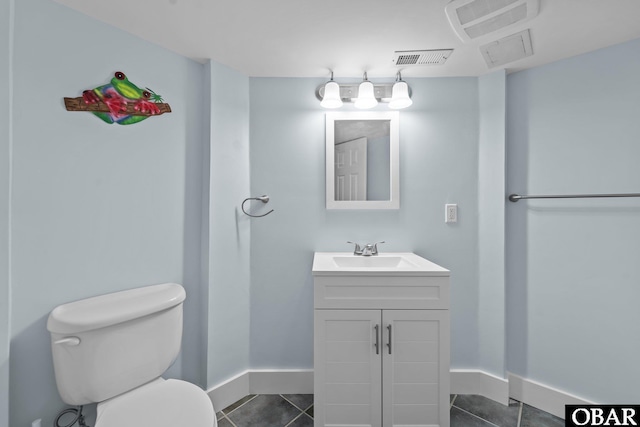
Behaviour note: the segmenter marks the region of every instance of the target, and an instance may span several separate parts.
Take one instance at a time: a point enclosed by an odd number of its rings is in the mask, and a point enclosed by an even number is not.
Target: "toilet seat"
[[[97,417],[95,427],[174,427],[178,426],[191,427],[216,427],[217,423],[212,403],[206,393],[194,384],[179,380],[159,378],[131,391],[112,398],[98,404],[97,411]]]

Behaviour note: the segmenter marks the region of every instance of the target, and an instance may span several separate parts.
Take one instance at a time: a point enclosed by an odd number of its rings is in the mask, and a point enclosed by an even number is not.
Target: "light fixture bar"
[[[395,82],[390,83],[373,83],[374,87],[374,95],[379,102],[389,102],[392,97],[392,89]],[[340,92],[340,96],[343,102],[354,102],[358,95],[359,83],[347,84],[339,83]],[[323,84],[316,89],[316,98],[321,101],[324,96],[324,92],[325,84]]]
[[[317,87],[315,94],[321,105],[322,106],[329,109],[338,108],[344,103],[353,103],[356,108],[363,109],[373,108],[379,103],[387,103],[390,109],[402,109],[412,105],[411,94],[411,89],[406,82],[402,80],[400,71],[397,72],[395,82],[383,83],[374,83],[368,80],[366,71],[362,81],[357,83],[338,83],[333,80],[333,71],[331,71],[331,79],[327,82]]]

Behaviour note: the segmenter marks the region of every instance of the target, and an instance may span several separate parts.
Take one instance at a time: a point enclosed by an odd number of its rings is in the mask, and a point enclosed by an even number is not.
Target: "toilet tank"
[[[47,327],[51,335],[53,363],[58,390],[64,402],[70,405],[81,405],[100,402],[135,388],[161,376],[175,360],[180,350],[182,333],[183,303],[186,295],[183,286],[173,283],[167,283],[107,294],[57,306],[49,315]]]

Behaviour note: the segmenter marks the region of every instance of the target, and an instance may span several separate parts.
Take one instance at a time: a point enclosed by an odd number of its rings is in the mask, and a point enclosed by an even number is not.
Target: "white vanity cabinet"
[[[381,254],[377,260],[347,260],[353,254],[335,253],[315,253],[314,265],[314,427],[365,427],[434,426],[449,427],[449,271],[413,254]],[[406,261],[397,265],[383,258],[393,257]],[[345,263],[330,263],[335,257],[344,257]]]

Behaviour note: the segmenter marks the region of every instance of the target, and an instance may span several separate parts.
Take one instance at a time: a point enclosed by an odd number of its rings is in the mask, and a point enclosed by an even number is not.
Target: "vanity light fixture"
[[[354,105],[356,108],[363,109],[367,109],[375,107],[379,103],[375,97],[374,92],[374,85],[367,78],[367,74],[365,71],[363,78],[363,82],[359,84],[358,92],[358,96],[355,100]]]
[[[369,81],[365,72],[361,83],[354,83],[350,84],[338,83],[333,80],[333,72],[331,72],[331,79],[327,82],[319,86],[316,90],[316,96],[322,107],[330,109],[340,108],[344,103],[353,103],[356,108],[363,109],[367,109],[375,107],[379,103],[388,103],[390,109],[400,109],[408,107],[413,104],[410,96],[411,90],[408,84],[403,81],[399,71],[397,74],[395,83],[373,83]]]
[[[396,81],[392,88],[392,98],[389,104],[389,108],[394,109],[402,109],[408,107],[412,105],[412,101],[409,95],[409,91],[407,83],[402,80],[400,72],[398,70]]]
[[[324,86],[324,97],[322,98],[321,105],[322,107],[331,109],[334,108],[338,108],[342,106],[343,102],[340,95],[340,88],[338,84],[333,80],[333,72],[331,72],[331,76],[330,80]]]

